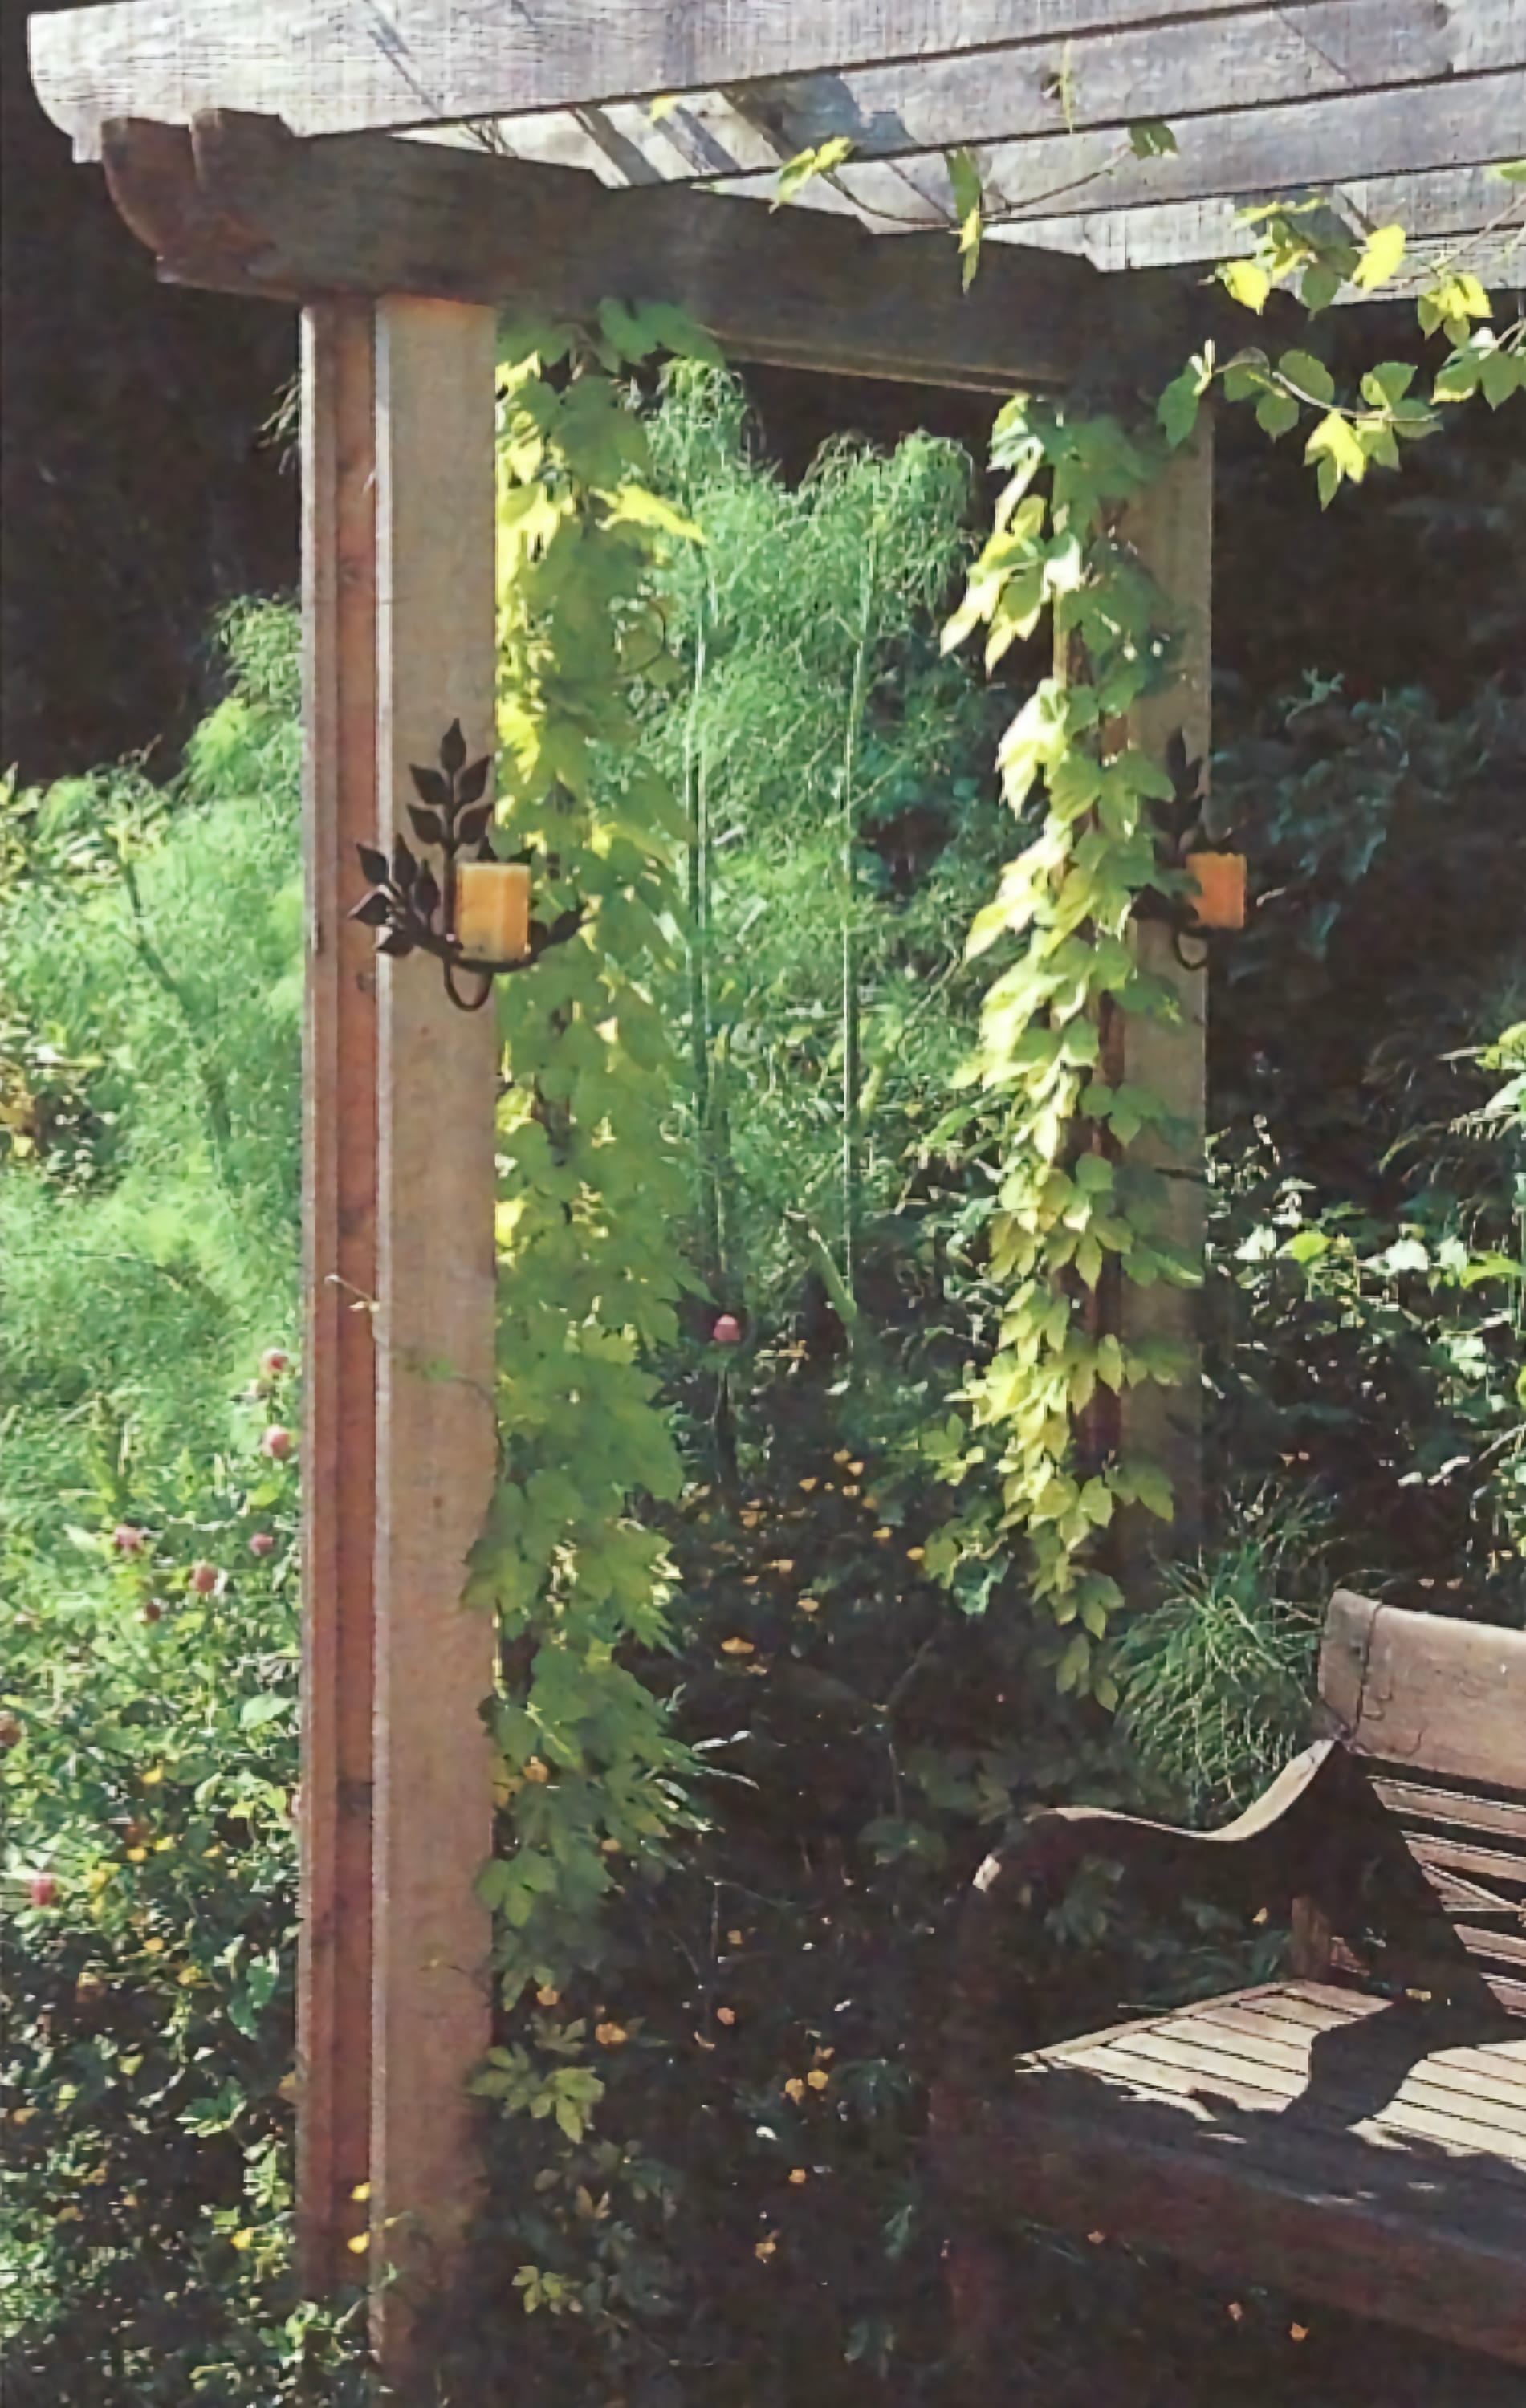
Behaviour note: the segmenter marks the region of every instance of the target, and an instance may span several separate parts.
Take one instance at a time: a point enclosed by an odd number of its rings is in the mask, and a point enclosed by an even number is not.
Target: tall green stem
[[[693,681],[684,748],[685,803],[690,824],[687,869],[690,1032],[698,1178],[704,1270],[713,1292],[718,1292],[724,1268],[719,1184],[715,1154],[711,1060],[710,920],[711,916],[711,843],[706,749],[698,710],[708,667],[708,629],[713,611],[709,591],[699,611]]]
[[[878,535],[871,533],[864,558],[851,691],[844,743],[841,825],[842,940],[841,1030],[842,1063],[842,1281],[850,1302],[856,1305],[862,1179],[860,1114],[862,1042],[856,854],[858,759],[872,654]]]

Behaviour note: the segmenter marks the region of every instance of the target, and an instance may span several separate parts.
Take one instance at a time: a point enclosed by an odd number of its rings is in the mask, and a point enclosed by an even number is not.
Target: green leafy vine
[[[500,387],[498,455],[499,823],[510,849],[532,859],[537,917],[583,908],[581,933],[499,992],[505,1084],[499,1110],[499,1482],[473,1564],[468,1598],[496,1608],[502,1634],[502,1690],[494,1712],[504,1833],[480,1887],[498,1917],[497,1962],[507,2006],[532,1985],[547,2002],[600,1954],[599,1906],[614,1882],[656,1873],[669,1834],[692,1819],[683,1784],[689,1762],[629,1658],[668,1644],[670,1576],[665,1544],[641,1509],[680,1493],[681,1463],[646,1356],[677,1336],[675,1303],[689,1278],[677,1248],[688,1194],[668,1129],[677,1074],[669,1032],[649,982],[675,939],[685,815],[665,781],[636,754],[641,703],[677,673],[650,584],[664,549],[697,533],[646,484],[647,439],[616,379],[626,364],[690,339],[675,313],[606,306],[596,336],[564,326],[521,337]],[[546,2112],[578,2122],[601,2086],[588,2076],[574,2097],[559,2074]],[[483,2086],[519,2098],[522,2068],[490,2069]]]

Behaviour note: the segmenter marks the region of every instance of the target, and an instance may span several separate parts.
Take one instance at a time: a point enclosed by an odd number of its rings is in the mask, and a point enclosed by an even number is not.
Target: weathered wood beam
[[[991,144],[1163,119],[1183,136],[1184,122],[1205,112],[1245,109],[1444,79],[1526,64],[1526,0],[1462,0],[1444,10],[1432,0],[1303,0],[1302,5],[1071,37],[1053,36],[990,52],[683,96],[655,117],[646,104],[617,104],[597,112],[539,114],[499,122],[496,135],[515,156],[559,157],[569,165],[609,161],[612,180],[699,180],[777,169],[779,163],[836,136],[850,140],[859,160]]]
[[[447,2279],[480,2186],[474,2107],[466,2087],[491,2038],[490,1919],[473,1886],[493,1842],[493,1747],[478,1711],[494,1687],[497,1634],[491,1616],[462,1606],[467,1555],[485,1519],[496,1469],[495,1145],[498,1050],[494,1011],[464,1016],[448,1002],[436,963],[423,957],[378,962],[377,1460],[371,2169],[370,2200],[374,2323],[389,2397],[425,2398],[413,2359],[420,2294]],[[445,727],[459,718],[471,757],[495,751],[495,316],[483,308],[403,298],[377,308],[376,447],[379,833],[389,838],[413,794],[410,764],[434,764]]]
[[[1494,268],[1507,273],[1526,214],[1526,191],[1505,184],[1486,165],[1405,176],[1332,180],[1323,188],[1332,206],[1357,230],[1393,222],[1404,227],[1418,262],[1433,255],[1435,247],[1478,236],[1485,265],[1475,267],[1487,283]],[[1217,198],[1130,211],[1082,211],[989,229],[992,242],[1060,248],[1110,274],[1228,258],[1251,250],[1255,236],[1236,214],[1242,203]],[[1404,274],[1372,297],[1382,300],[1408,284]]]
[[[166,280],[277,298],[341,291],[450,297],[576,319],[611,296],[678,304],[737,359],[1001,392],[1018,383],[1064,383],[1109,347],[1147,366],[1180,354],[1184,292],[1169,280],[1108,286],[1087,266],[1052,253],[994,255],[969,295],[962,294],[952,242],[945,235],[885,245],[855,224],[676,188],[612,194],[580,173],[382,136],[341,136],[299,142],[271,122],[215,111],[184,129],[129,122],[106,128],[105,169],[119,208],[158,258]]]
[[[1355,179],[1446,171],[1515,158],[1526,133],[1526,66],[1517,64],[1492,72],[1290,103],[1237,107],[1173,120],[1179,148],[1173,152],[1138,158],[1117,126],[1056,133],[986,146],[980,160],[987,213],[1009,222],[1084,208],[1094,214],[1269,192],[1291,194]],[[942,155],[919,153],[896,165],[847,163],[837,180],[872,222],[887,228],[949,222],[955,213],[949,173]],[[764,195],[773,190],[775,170],[765,176],[723,180],[723,190]]]
[[[321,304],[304,313],[302,367],[304,792],[307,919],[304,1096],[305,1383],[298,2050],[297,2217],[301,2279],[314,2296],[356,2276],[348,2243],[368,2225],[355,2190],[368,2179],[370,2096],[373,1562],[376,1497],[374,1304],[376,1289],[377,1040],[374,939],[347,916],[355,894],[357,841],[374,842],[377,829],[374,310],[367,299]]]
[[[399,127],[553,108],[898,62],[921,65],[935,57],[1011,44],[1015,32],[1015,0],[333,0],[320,8],[310,0],[112,0],[108,4],[34,19],[30,31],[34,83],[47,113],[73,136],[79,156],[94,156],[102,124],[125,114],[186,124],[203,108],[225,107],[281,116],[300,134]],[[1187,17],[1204,19],[1235,13],[1247,0],[1025,0],[1016,31],[1020,39],[1076,36]]]

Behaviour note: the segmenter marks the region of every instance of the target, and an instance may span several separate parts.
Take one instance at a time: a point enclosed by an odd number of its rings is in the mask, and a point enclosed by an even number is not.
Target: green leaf
[[[1405,396],[1417,372],[1412,364],[1388,362],[1378,364],[1364,373],[1360,380],[1360,393],[1375,408],[1389,408]]]
[[[1352,278],[1353,283],[1362,291],[1370,292],[1391,279],[1402,263],[1405,252],[1406,239],[1403,226],[1389,224],[1376,229],[1369,236]]]
[[[1173,449],[1179,448],[1192,434],[1198,419],[1202,388],[1195,368],[1190,366],[1184,370],[1164,388],[1158,403],[1157,415],[1168,443]]]
[[[1278,363],[1278,374],[1303,394],[1317,403],[1327,406],[1334,400],[1335,387],[1330,372],[1320,361],[1306,351],[1295,349],[1285,352]]]
[[[963,287],[968,292],[977,272],[982,246],[984,217],[983,186],[979,168],[969,149],[958,149],[945,154],[958,231],[958,251],[963,263]]]
[[[794,200],[801,190],[815,178],[829,174],[841,166],[853,155],[856,146],[849,136],[835,136],[821,144],[803,150],[785,164],[780,172],[771,208],[775,210]]]
[[[1297,425],[1301,412],[1300,404],[1292,394],[1279,391],[1262,393],[1256,406],[1256,419],[1264,432],[1274,441]]]
[[[1175,154],[1178,150],[1177,140],[1169,123],[1158,117],[1130,122],[1128,130],[1130,146],[1133,155],[1138,158]]]

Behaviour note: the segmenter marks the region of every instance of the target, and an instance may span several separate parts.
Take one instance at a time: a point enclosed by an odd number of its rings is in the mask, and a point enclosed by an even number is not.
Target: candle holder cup
[[[456,929],[461,867],[464,861],[511,869],[493,850],[489,835],[494,805],[484,796],[491,762],[487,755],[468,764],[460,721],[453,721],[440,742],[438,769],[410,765],[419,799],[407,807],[417,840],[441,855],[439,874],[397,834],[390,857],[380,848],[361,844],[356,849],[370,889],[350,913],[352,919],[379,930],[377,952],[398,960],[418,950],[441,961],[449,998],[460,1010],[476,1011],[486,1002],[495,978],[532,968],[547,951],[569,940],[583,924],[583,909],[574,906],[545,928],[529,923],[524,951],[499,959],[468,954]],[[480,992],[466,996],[455,982],[460,972],[480,981]]]

